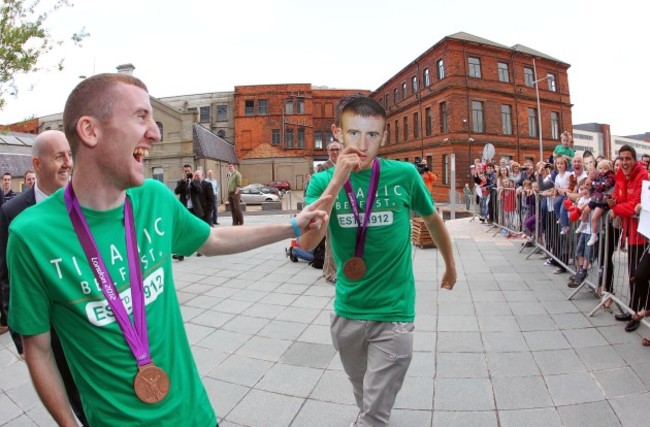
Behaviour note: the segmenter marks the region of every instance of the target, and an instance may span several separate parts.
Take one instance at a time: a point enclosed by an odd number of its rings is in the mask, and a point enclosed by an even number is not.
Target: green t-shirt
[[[433,201],[414,165],[404,162],[380,159],[380,179],[376,198],[371,214],[363,257],[368,271],[360,281],[350,281],[343,272],[343,263],[354,255],[357,227],[345,190],[341,189],[333,207],[329,224],[332,252],[337,268],[336,296],[334,306],[337,315],[347,318],[361,320],[404,322],[414,321],[415,313],[415,285],[411,257],[410,214],[412,210],[424,216],[431,215],[434,211]],[[360,213],[365,212],[365,202],[371,175],[371,168],[351,174],[352,187],[360,206]],[[306,198],[307,203],[312,203],[323,193],[333,175],[335,168],[312,175]]]
[[[559,144],[555,147],[554,152],[556,154],[563,156],[569,156],[569,158],[567,161],[567,167],[571,167],[571,161],[575,154],[575,151],[570,147]]]
[[[149,341],[152,360],[170,376],[170,391],[166,398],[157,404],[143,403],[135,396],[133,385],[137,364],[115,319],[98,285],[73,228],[65,206],[63,189],[23,213],[11,223],[7,255],[11,281],[10,322],[12,328],[22,335],[33,335],[48,332],[52,323],[58,334],[83,402],[85,412],[92,426],[121,426],[166,425],[215,427],[217,420],[198,373],[189,345],[172,276],[171,253],[190,254],[203,244],[209,235],[209,226],[189,212],[164,185],[154,180],[146,180],[142,186],[126,191],[132,201],[144,290]],[[123,207],[101,212],[82,209],[105,264],[130,315],[131,302],[125,234]]]

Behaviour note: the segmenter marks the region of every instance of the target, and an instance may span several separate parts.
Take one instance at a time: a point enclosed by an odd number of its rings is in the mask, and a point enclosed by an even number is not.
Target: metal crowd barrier
[[[526,195],[511,189],[501,189],[497,195],[497,201],[493,224],[489,227],[488,232],[496,228],[495,236],[502,231],[508,236],[527,236],[528,240],[522,244],[521,253],[527,247],[531,248],[525,259],[537,254],[557,268],[562,267],[574,277],[578,271],[576,252],[580,235],[575,232],[581,221],[569,221],[564,230],[560,218],[563,214],[562,209],[553,209],[561,202],[559,197],[534,195],[532,200]],[[648,252],[644,264],[650,264],[650,251],[647,244],[635,246],[627,243],[625,233],[613,226],[611,211],[601,217],[597,228],[599,237],[598,241],[590,248],[586,270],[586,278],[577,285],[567,299],[571,301],[580,291],[587,290],[600,299],[588,315],[592,316],[611,299],[611,306],[620,313],[626,312],[632,314],[646,307],[650,310],[650,292],[637,291],[636,286],[630,284],[630,271],[635,272],[644,252]],[[641,320],[642,324],[650,328],[649,316]],[[588,228],[592,227],[589,217]]]

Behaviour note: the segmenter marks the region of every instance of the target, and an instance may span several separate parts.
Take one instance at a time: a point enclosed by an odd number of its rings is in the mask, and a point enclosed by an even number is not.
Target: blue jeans
[[[568,212],[564,206],[565,196],[556,196],[553,207],[556,216],[560,221],[560,225],[563,227],[568,227],[569,223]]]

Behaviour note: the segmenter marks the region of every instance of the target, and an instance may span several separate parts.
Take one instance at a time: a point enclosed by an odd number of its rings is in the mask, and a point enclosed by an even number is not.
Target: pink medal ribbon
[[[362,257],[364,252],[366,240],[368,225],[375,199],[380,175],[380,167],[379,160],[375,158],[372,165],[372,171],[369,184],[363,221],[361,221],[358,203],[349,178],[344,185],[345,191],[350,204],[355,219],[358,224],[354,256],[350,258],[344,263],[343,270],[344,274],[351,280],[355,281],[359,280],[365,275],[366,269],[366,265]]]
[[[137,362],[139,370],[134,382],[134,388],[137,396],[142,400],[148,403],[156,403],[164,399],[169,390],[169,379],[163,370],[154,365],[150,355],[144,299],[142,274],[140,270],[132,205],[127,195],[124,205],[124,217],[129,274],[134,322],[130,321],[129,316],[103,260],[75,194],[71,182],[64,192],[65,202],[73,227],[88,261],[119,326],[132,353]]]

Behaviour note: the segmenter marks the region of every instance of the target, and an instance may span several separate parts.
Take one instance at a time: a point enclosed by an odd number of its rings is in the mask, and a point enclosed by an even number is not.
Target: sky
[[[73,8],[58,10],[47,23],[55,37],[66,38],[83,27],[90,35],[80,48],[68,43],[49,55],[43,65],[51,67],[63,57],[65,69],[18,76],[19,90],[16,97],[8,97],[4,109],[0,111],[0,125],[62,111],[67,97],[82,76],[114,71],[117,65],[128,63],[135,65],[135,74],[146,83],[152,96],[161,97],[234,90],[237,85],[284,83],[306,83],[333,88],[374,90],[429,48],[445,37],[462,31],[508,46],[522,44],[570,64],[568,73],[574,124],[596,122],[610,124],[613,135],[640,134],[650,130],[647,102],[650,97],[647,71],[650,67],[647,43],[650,38],[642,1],[629,0],[612,1],[596,0],[548,0],[537,2],[514,0],[465,0],[459,1],[423,0],[250,0],[228,1],[188,0],[76,0]]]

